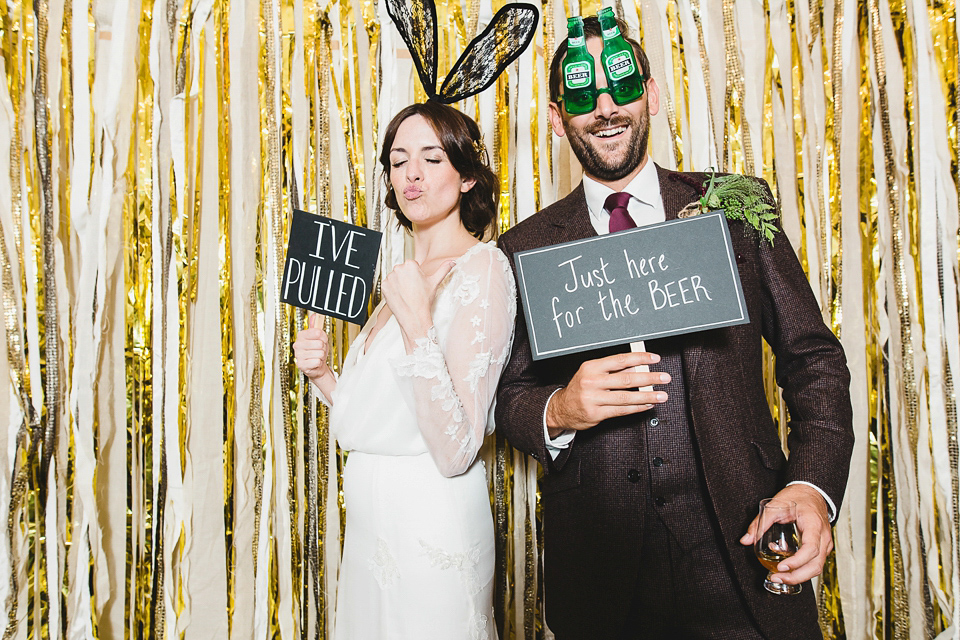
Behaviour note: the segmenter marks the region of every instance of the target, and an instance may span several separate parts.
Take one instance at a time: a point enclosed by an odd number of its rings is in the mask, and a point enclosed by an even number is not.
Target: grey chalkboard
[[[380,232],[294,209],[291,225],[281,293],[281,301],[312,311],[360,324],[366,320],[368,303],[372,290],[381,237]]]
[[[748,315],[726,221],[721,211],[647,226],[622,232],[516,253],[515,258],[521,297],[534,360],[651,338],[668,336],[750,322]]]

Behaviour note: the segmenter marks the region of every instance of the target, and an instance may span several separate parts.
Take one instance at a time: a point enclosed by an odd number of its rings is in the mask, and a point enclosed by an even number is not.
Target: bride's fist
[[[431,307],[439,284],[449,273],[456,264],[453,260],[445,261],[433,274],[425,275],[419,264],[413,260],[408,260],[394,268],[382,283],[383,296],[402,329],[407,333],[416,336],[425,335],[428,328],[432,326]]]
[[[332,373],[327,363],[328,345],[328,338],[326,332],[323,328],[323,319],[319,314],[309,313],[308,318],[308,328],[299,331],[293,346],[297,366],[310,380],[315,381]]]

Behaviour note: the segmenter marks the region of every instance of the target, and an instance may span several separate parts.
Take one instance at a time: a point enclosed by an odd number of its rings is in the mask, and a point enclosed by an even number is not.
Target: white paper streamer
[[[851,391],[856,437],[846,495],[837,521],[835,538],[838,582],[843,609],[844,625],[849,638],[870,638],[873,634],[872,616],[874,605],[871,590],[872,565],[870,495],[869,389],[867,383],[867,334],[863,293],[866,286],[872,288],[872,283],[864,282],[860,220],[860,215],[844,215],[842,219],[843,264],[842,271],[842,304],[843,320],[841,336],[852,378]],[[843,65],[842,120],[834,125],[841,127],[840,149],[858,148],[861,122],[859,97],[860,63],[857,27],[857,2],[845,1],[843,15],[834,18],[843,20],[841,50]],[[861,171],[859,157],[851,153],[838,153],[840,185],[858,185]],[[841,193],[841,211],[859,211],[858,189],[844,187]]]

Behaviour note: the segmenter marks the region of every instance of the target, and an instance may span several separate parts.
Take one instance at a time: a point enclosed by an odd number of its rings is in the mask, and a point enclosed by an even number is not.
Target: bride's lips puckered
[[[404,197],[408,200],[417,199],[422,193],[421,189],[415,186],[407,186],[403,191]]]

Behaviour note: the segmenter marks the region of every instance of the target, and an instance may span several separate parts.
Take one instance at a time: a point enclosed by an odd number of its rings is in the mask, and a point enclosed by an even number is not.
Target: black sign
[[[627,231],[516,253],[518,282],[534,360],[646,339],[747,323],[749,319],[727,225],[722,212],[713,213],[641,227]]]
[[[360,324],[366,321],[368,302],[372,289],[381,238],[380,232],[294,209],[290,232],[281,295],[283,302],[311,311]]]

